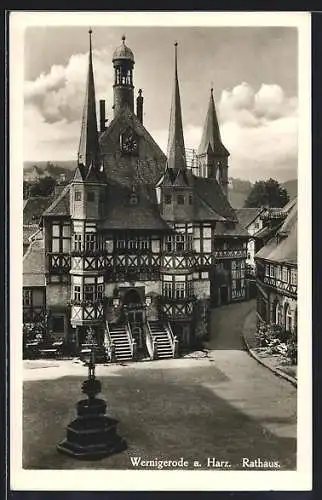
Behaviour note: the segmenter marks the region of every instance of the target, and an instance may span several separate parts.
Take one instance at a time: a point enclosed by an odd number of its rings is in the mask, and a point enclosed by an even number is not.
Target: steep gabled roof
[[[209,104],[200,144],[198,150],[198,154],[203,154],[211,152],[223,156],[229,156],[229,152],[225,147],[222,142],[218,121],[215,106],[213,95],[213,89],[211,89]]]
[[[23,261],[23,287],[32,287],[45,286],[45,256],[44,241],[43,239],[39,240],[37,239],[32,242],[24,256]]]
[[[248,228],[249,225],[254,222],[257,217],[259,217],[259,216],[264,209],[262,208],[238,208],[240,209],[236,209],[236,212],[238,220],[243,227]]]
[[[169,133],[168,137],[167,160],[168,158],[167,164],[170,169],[177,171],[181,169],[186,169],[185,145],[184,141],[182,119],[180,94],[177,70],[177,43],[175,43],[175,61],[174,84],[170,116]]]
[[[61,193],[57,197],[52,203],[45,211],[42,216],[70,216],[70,193],[69,195],[70,189],[70,184],[65,186]]]
[[[89,61],[85,100],[84,105],[80,139],[78,153],[78,167],[75,172],[74,180],[88,180],[105,181],[101,167],[102,163],[100,155],[98,136],[96,110],[96,104],[94,78],[92,55],[91,30],[89,30],[89,41],[90,45],[89,50]]]
[[[294,204],[283,224],[280,226],[275,235],[264,247],[259,250],[255,256],[257,258],[282,263],[297,264],[297,204]]]
[[[114,183],[116,184],[109,184],[107,188],[106,197],[104,205],[105,211],[105,216],[101,223],[101,229],[139,230],[169,230],[169,227],[161,217],[158,209],[154,186],[144,185],[139,185],[135,186],[135,192],[137,200],[137,204],[131,204],[130,201],[132,190],[126,186]]]
[[[230,205],[227,199],[217,181],[217,180],[212,178],[194,177],[195,190],[202,199],[206,203],[217,213],[228,220],[232,220],[237,221],[237,217],[235,212]]]
[[[103,154],[105,153],[104,149],[104,145],[108,138],[114,134],[116,130],[125,130],[128,128],[132,129],[136,134],[143,137],[147,142],[151,144],[155,150],[156,154],[165,161],[166,157],[164,153],[144,126],[137,117],[133,111],[132,112],[127,103],[124,103],[124,106],[122,106],[117,114],[111,121],[108,125],[105,131],[100,134],[99,139],[99,143]],[[106,174],[108,175],[108,171]]]

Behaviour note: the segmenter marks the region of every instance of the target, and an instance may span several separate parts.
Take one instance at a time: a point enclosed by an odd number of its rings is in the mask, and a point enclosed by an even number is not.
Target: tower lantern
[[[125,43],[125,34],[122,37],[122,43],[114,52],[112,61],[114,68],[114,83],[113,87],[114,91],[114,116],[116,116],[121,108],[126,104],[127,104],[131,111],[134,112],[134,91],[133,78],[134,56],[132,51]]]

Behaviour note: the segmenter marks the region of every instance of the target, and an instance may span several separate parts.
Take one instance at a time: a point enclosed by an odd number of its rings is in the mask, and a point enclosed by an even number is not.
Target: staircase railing
[[[156,357],[156,342],[154,338],[153,337],[149,322],[147,320],[144,326],[144,329],[146,346],[151,360],[154,360]]]
[[[133,337],[130,323],[128,321],[125,326],[128,337],[129,343],[131,350],[131,356],[133,360],[136,356],[137,349],[137,345],[136,341]]]
[[[106,352],[107,357],[110,362],[114,362],[115,360],[115,346],[111,337],[109,328],[108,321],[106,321],[106,325],[104,337],[104,345]]]
[[[178,355],[179,342],[178,341],[177,336],[174,335],[171,327],[170,322],[169,322],[165,324],[165,328],[169,339],[171,344],[172,349],[172,353],[173,357],[177,357]]]

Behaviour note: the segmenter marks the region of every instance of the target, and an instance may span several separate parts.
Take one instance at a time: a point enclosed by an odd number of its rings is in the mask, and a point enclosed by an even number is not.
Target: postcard
[[[291,12],[14,12],[10,14],[9,70],[10,76],[10,299],[11,489],[18,490],[183,491],[308,490],[312,487],[311,314],[311,227],[310,14]]]

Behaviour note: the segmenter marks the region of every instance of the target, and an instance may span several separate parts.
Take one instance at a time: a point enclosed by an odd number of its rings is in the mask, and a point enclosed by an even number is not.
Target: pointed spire
[[[180,94],[179,87],[177,69],[177,42],[174,44],[175,48],[175,72],[174,85],[171,108],[168,143],[168,167],[176,171],[186,168],[185,149],[182,121],[181,106]]]
[[[97,126],[96,109],[95,91],[92,54],[92,31],[90,28],[89,33],[89,61],[86,92],[83,113],[80,141],[78,152],[78,164],[82,171],[84,177],[88,177],[89,174],[93,174],[95,170],[100,171],[100,160],[98,136]]]
[[[211,87],[209,104],[206,118],[204,126],[201,141],[198,150],[198,154],[203,154],[211,152],[226,156],[230,155],[229,153],[222,143],[221,137],[215,106],[213,94],[213,87]]]

